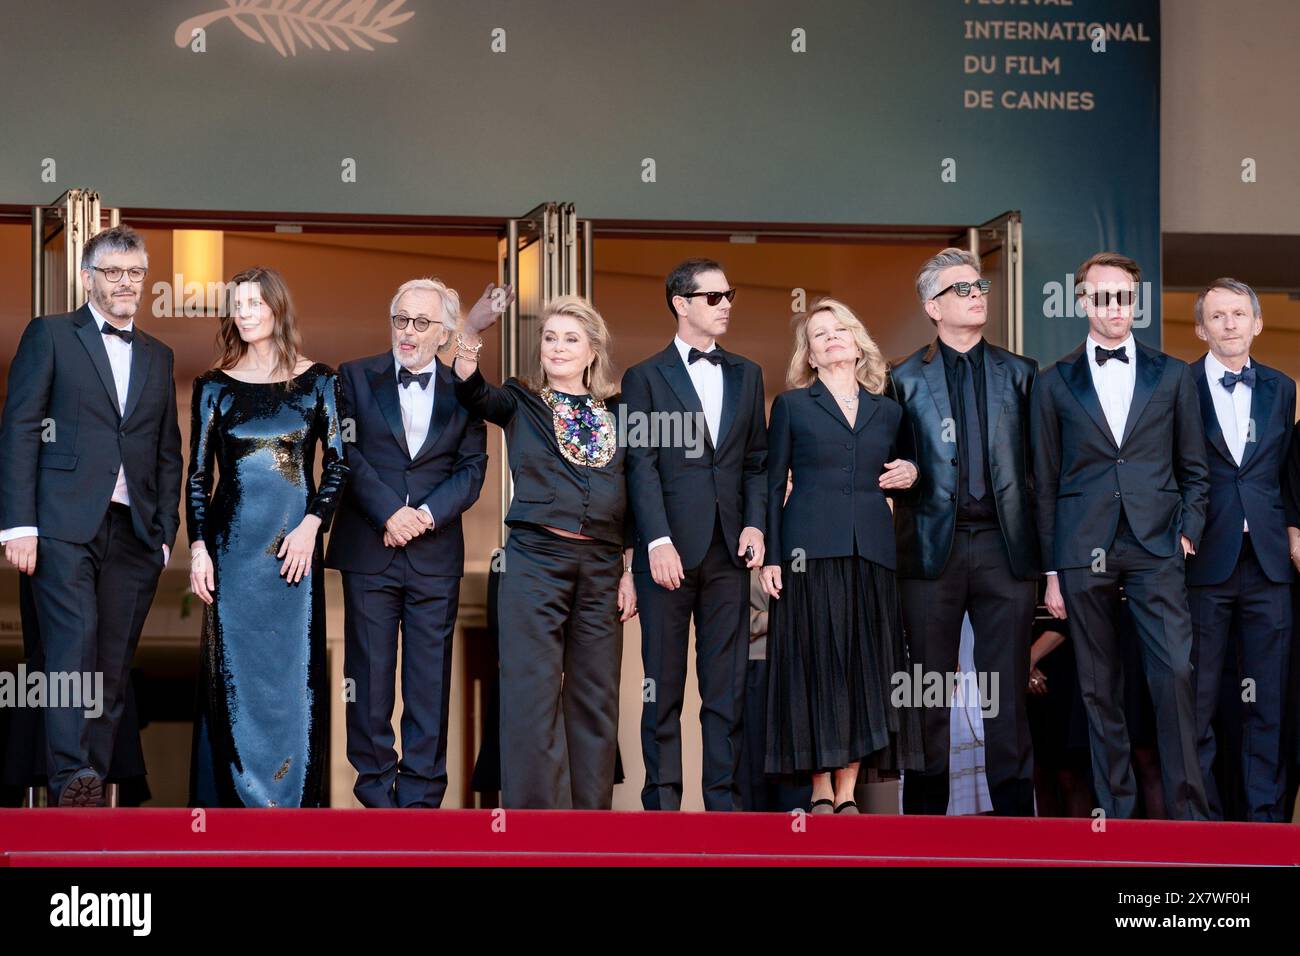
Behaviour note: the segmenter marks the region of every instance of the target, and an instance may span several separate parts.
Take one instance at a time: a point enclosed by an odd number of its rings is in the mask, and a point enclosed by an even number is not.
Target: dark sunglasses
[[[1110,304],[1116,304],[1122,307],[1132,306],[1136,303],[1137,293],[1131,290],[1111,290],[1107,291],[1094,291],[1087,296],[1097,308],[1105,308]]]
[[[724,297],[730,302],[734,300],[737,290],[734,288],[721,292],[716,291],[684,293],[682,297],[689,299],[701,296],[705,297],[706,301],[709,306],[717,306]]]
[[[977,287],[982,296],[987,295],[991,287],[991,280],[985,279],[981,279],[974,282],[956,282],[938,292],[934,297],[936,299],[949,291],[953,291],[959,297],[965,297],[969,296],[972,289]]]
[[[418,317],[413,318],[402,314],[391,316],[392,325],[398,330],[405,330],[409,324],[413,324],[416,331],[422,333],[428,329],[432,321],[430,318]]]

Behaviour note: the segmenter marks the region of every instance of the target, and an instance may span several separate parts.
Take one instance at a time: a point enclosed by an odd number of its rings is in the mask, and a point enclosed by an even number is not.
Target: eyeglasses
[[[432,321],[431,319],[424,317],[411,317],[404,314],[399,314],[391,317],[392,324],[396,330],[405,330],[409,324],[414,326],[416,331],[422,333],[428,329]]]
[[[1137,296],[1136,291],[1123,289],[1121,290],[1111,290],[1095,291],[1087,295],[1096,308],[1105,308],[1110,304],[1115,304],[1125,308],[1135,304]]]
[[[987,295],[991,287],[991,280],[981,279],[974,282],[956,282],[935,294],[935,299],[952,290],[958,297],[968,297],[973,288],[977,288],[982,296]]]
[[[91,267],[96,271],[100,272],[108,282],[113,283],[120,281],[124,273],[129,277],[130,281],[135,282],[139,282],[143,280],[148,272],[144,267],[135,267],[127,269],[116,267],[103,268],[99,267]]]
[[[737,290],[733,288],[722,292],[718,291],[683,293],[682,297],[689,299],[701,296],[705,297],[706,301],[709,306],[717,306],[724,297],[730,302],[734,300]]]

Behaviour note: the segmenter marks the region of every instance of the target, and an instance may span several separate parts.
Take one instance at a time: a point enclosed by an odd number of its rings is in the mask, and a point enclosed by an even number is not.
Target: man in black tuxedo
[[[990,676],[984,687],[998,699],[983,701],[987,778],[995,814],[1033,816],[1032,748],[1026,710],[1030,647],[1039,563],[1029,474],[1029,400],[1038,364],[984,341],[989,281],[981,279],[978,259],[968,251],[949,247],[927,260],[917,275],[917,293],[938,334],[936,340],[899,363],[890,373],[891,394],[904,410],[898,455],[917,464],[920,479],[910,490],[896,494],[894,518],[898,548],[899,588],[911,662],[927,673],[957,673],[963,617],[971,616],[976,670]],[[927,707],[923,713],[925,771],[904,774],[904,812],[946,814],[949,796],[950,701],[939,707]]]
[[[1285,690],[1291,632],[1290,585],[1293,575],[1288,553],[1288,527],[1300,526],[1283,488],[1296,406],[1296,385],[1290,377],[1250,359],[1251,341],[1262,329],[1259,300],[1251,288],[1233,278],[1216,280],[1195,299],[1195,333],[1208,344],[1208,353],[1192,365],[1207,437],[1210,487],[1205,531],[1196,554],[1187,559],[1187,580],[1194,641],[1198,751],[1210,811],[1215,819],[1223,819],[1223,806],[1212,770],[1216,751],[1214,726],[1224,665],[1229,654],[1239,663],[1239,679],[1251,681],[1249,689],[1233,689],[1232,700],[1242,700],[1240,750],[1248,820],[1262,822],[1282,821],[1285,777],[1282,753]],[[1237,753],[1237,746],[1225,746],[1225,755]]]
[[[696,667],[702,701],[703,797],[706,810],[740,810],[737,774],[748,643],[750,568],[761,567],[764,555],[766,432],[762,372],[754,362],[716,347],[715,339],[727,330],[734,291],[717,261],[692,258],[678,265],[666,279],[666,301],[677,325],[677,336],[664,351],[626,370],[622,384],[628,433],[627,482],[636,524],[633,569],[641,615],[645,682],[641,733],[646,775],[641,801],[646,809],[680,810],[682,787],[680,722],[685,686],[691,617],[696,626]],[[648,427],[658,435],[649,442],[636,440],[635,429]],[[657,440],[671,423],[670,441]]]
[[[453,641],[465,557],[461,515],[479,498],[487,461],[485,425],[467,414],[455,397],[450,368],[435,355],[456,328],[459,310],[458,294],[435,279],[416,279],[401,285],[390,306],[392,350],[342,364],[340,370],[346,413],[352,417],[356,435],[346,448],[350,479],[331,534],[325,565],[342,571],[345,621],[345,675],[355,696],[346,704],[347,754],[358,776],[353,793],[367,807],[439,807],[447,786],[446,757]],[[400,626],[402,647],[401,760],[397,759],[392,725]],[[475,308],[490,308],[485,298]]]
[[[1185,563],[1203,533],[1209,485],[1203,425],[1193,374],[1184,362],[1136,342],[1131,332],[1141,273],[1136,261],[1107,251],[1088,258],[1075,273],[1075,292],[1088,318],[1090,333],[1084,345],[1039,374],[1033,394],[1034,470],[1043,561],[1049,573],[1045,605],[1055,618],[1070,617],[1081,691],[1088,716],[1094,788],[1106,815],[1127,819],[1135,814],[1136,794],[1123,701],[1123,654],[1118,641],[1121,585],[1133,620],[1154,708],[1165,805],[1170,819],[1207,819],[1209,812],[1197,757],[1191,626],[1185,581]]]
[[[89,301],[74,313],[34,318],[25,331],[11,367],[0,435],[0,529],[7,559],[30,578],[40,635],[37,669],[52,674],[103,674],[103,708],[99,717],[87,718],[83,707],[53,706],[45,710],[46,759],[51,801],[63,806],[100,806],[123,709],[130,666],[152,600],[178,530],[182,466],[171,349],[134,325],[148,264],[144,240],[125,225],[95,234],[84,248],[79,274]]]

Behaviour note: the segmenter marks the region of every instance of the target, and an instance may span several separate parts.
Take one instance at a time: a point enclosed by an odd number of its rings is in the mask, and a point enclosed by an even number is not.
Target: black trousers
[[[459,577],[424,575],[416,571],[401,548],[386,570],[378,574],[344,573],[345,645],[344,671],[356,696],[345,704],[348,759],[358,774],[353,793],[365,807],[440,807],[448,784],[446,761],[453,641],[461,584]],[[397,757],[392,723],[400,627],[401,637],[402,677],[401,758]]]
[[[710,546],[698,567],[685,571],[685,581],[674,591],[657,585],[647,571],[635,575],[642,629],[642,654],[645,678],[641,731],[645,773],[642,801],[646,810],[680,810],[683,785],[680,720],[684,699],[692,615],[696,632],[696,668],[701,700],[703,802],[706,810],[741,810],[738,778],[748,645],[749,607],[749,570],[734,563],[717,518]]]
[[[988,675],[984,686],[992,699],[996,675],[996,715],[992,715],[993,700],[981,701],[984,712],[986,775],[995,814],[1029,816],[1034,814],[1032,744],[1026,705],[1031,637],[1036,603],[1036,582],[1017,579],[1012,572],[1002,531],[997,527],[957,527],[947,565],[935,580],[899,579],[903,617],[913,672],[919,663],[923,673],[957,674],[963,616],[970,615],[974,636],[974,662],[979,675]],[[944,706],[926,706],[922,713],[925,770],[905,772],[903,802],[905,814],[946,814],[949,800],[950,703],[945,692]]]
[[[1208,820],[1209,813],[1196,746],[1197,733],[1192,664],[1192,627],[1185,583],[1185,561],[1180,548],[1168,559],[1153,555],[1140,544],[1122,517],[1114,541],[1104,554],[1104,569],[1078,568],[1061,570],[1059,576],[1077,662],[1080,686],[1088,718],[1095,791],[1102,810],[1110,817],[1131,819],[1136,809],[1136,784],[1130,760],[1130,740],[1124,712],[1123,656],[1119,641],[1120,589],[1122,585],[1137,636],[1143,667],[1155,711],[1156,733],[1166,811],[1170,819]]]
[[[49,674],[102,675],[102,709],[98,716],[86,717],[87,707],[48,707],[45,712],[46,757],[51,803],[56,802],[68,780],[81,769],[90,768],[103,778],[108,777],[118,729],[122,717],[130,667],[164,564],[162,550],[153,548],[134,534],[129,507],[112,503],[93,540],[80,545],[42,536],[38,542],[37,565],[31,583],[39,624],[43,669]]]
[[[1246,533],[1236,567],[1225,583],[1187,588],[1194,636],[1193,652],[1199,761],[1212,818],[1223,819],[1223,806],[1212,771],[1217,747],[1213,725],[1220,700],[1220,683],[1228,654],[1238,656],[1240,678],[1253,681],[1253,691],[1243,703],[1241,688],[1233,689],[1231,697],[1241,705],[1240,759],[1249,821],[1272,822],[1282,821],[1285,780],[1282,731],[1291,627],[1290,585],[1272,582],[1264,573]],[[1233,646],[1234,623],[1239,646]]]
[[[622,632],[617,606],[617,589],[623,570],[621,549],[617,544],[565,538],[533,526],[517,525],[510,529],[498,591],[500,674],[500,744],[502,805],[507,808],[608,809],[612,802],[617,747],[618,701],[622,654]]]

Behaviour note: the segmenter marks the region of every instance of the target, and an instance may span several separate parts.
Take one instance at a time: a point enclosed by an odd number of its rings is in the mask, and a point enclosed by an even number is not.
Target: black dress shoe
[[[64,787],[59,798],[59,807],[99,807],[104,805],[104,791],[102,779],[92,769],[83,769],[75,774]]]

